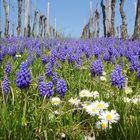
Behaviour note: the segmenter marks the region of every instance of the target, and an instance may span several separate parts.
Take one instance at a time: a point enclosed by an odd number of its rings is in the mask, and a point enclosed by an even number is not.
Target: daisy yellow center
[[[99,109],[103,108],[103,106],[100,102],[97,106]]]
[[[112,116],[109,114],[107,115],[106,116],[107,121],[108,120],[112,120]]]
[[[55,100],[54,99],[53,104],[57,104],[58,102],[59,101]]]
[[[104,130],[107,126],[106,123],[102,123],[101,125]]]
[[[83,92],[82,95],[86,95],[86,92]]]
[[[98,109],[92,108],[92,112],[96,112],[97,110]]]

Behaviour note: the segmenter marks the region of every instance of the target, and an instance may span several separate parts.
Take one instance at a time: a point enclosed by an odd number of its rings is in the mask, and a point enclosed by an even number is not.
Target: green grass
[[[16,74],[19,69],[20,63],[26,60],[27,56],[27,52],[24,52],[23,56],[15,61],[9,56],[6,56],[1,65],[0,77],[0,83],[1,85],[4,75],[4,70],[7,60],[10,60],[12,64],[12,71],[8,77],[10,81],[10,92],[8,95],[6,101],[3,97],[2,91],[0,89],[0,139],[23,140],[29,140],[33,139],[40,140],[50,140],[54,139],[57,140],[61,139],[61,133],[65,134],[67,139],[74,140],[84,140],[84,136],[89,135],[95,135],[97,140],[139,140],[140,136],[140,104],[125,103],[122,98],[126,96],[124,89],[121,91],[115,87],[112,87],[110,82],[111,72],[114,68],[113,64],[104,62],[103,64],[106,74],[107,81],[103,82],[100,81],[99,77],[91,78],[90,73],[90,64],[95,58],[93,57],[86,62],[85,56],[83,56],[83,66],[79,69],[75,68],[72,64],[69,65],[67,61],[63,63],[58,60],[61,68],[59,69],[53,69],[54,72],[57,72],[58,76],[66,80],[68,89],[66,93],[65,97],[60,97],[57,92],[56,91],[56,87],[54,87],[54,93],[53,97],[58,96],[61,98],[61,104],[58,106],[53,106],[50,101],[50,99],[45,98],[47,97],[42,98],[39,94],[37,85],[37,81],[39,74],[43,74],[46,82],[50,81],[52,79],[45,76],[45,65],[43,65],[40,58],[34,58],[34,62],[29,68],[32,75],[32,83],[28,89],[22,91],[16,87],[15,81],[16,79]],[[84,89],[91,91],[98,91],[100,95],[98,100],[102,100],[109,103],[109,110],[115,109],[120,116],[120,120],[116,123],[112,125],[112,129],[106,130],[100,130],[96,129],[95,124],[99,119],[95,116],[91,116],[86,113],[82,108],[78,109],[73,107],[68,101],[71,97],[79,97],[79,92]],[[124,68],[126,72],[122,73],[128,78],[128,86],[133,88],[133,93],[130,95],[126,95],[131,98],[140,92],[139,85],[140,85],[139,81],[137,81],[135,72],[133,75],[129,70],[129,66],[125,65]],[[89,101],[93,101],[96,99],[90,98],[88,99],[81,99],[82,102],[87,100]],[[57,115],[54,113],[56,110],[61,113]],[[125,64],[129,62],[123,57]],[[117,61],[120,62],[119,58]],[[52,117],[50,120],[50,115]],[[109,93],[109,97],[107,96]]]

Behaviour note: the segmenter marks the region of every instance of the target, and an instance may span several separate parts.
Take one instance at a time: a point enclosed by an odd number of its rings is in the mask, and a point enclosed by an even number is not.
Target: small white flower
[[[49,119],[50,120],[54,118],[54,113],[53,115],[52,113],[48,115]]]
[[[85,101],[82,105],[85,110],[92,102],[90,101]]]
[[[139,101],[140,103],[140,98],[134,97],[136,98],[132,98],[131,101],[132,103],[137,104]]]
[[[96,122],[96,128],[99,129],[103,129],[104,130],[109,128],[110,130],[112,128],[110,123],[106,122],[108,121],[103,121],[99,122],[100,121]]]
[[[96,127],[97,129],[101,129],[101,122],[97,121],[99,122],[96,122]]]
[[[59,105],[61,101],[60,98],[56,97],[53,97],[51,100],[51,102],[52,104],[57,106],[58,105]]]
[[[102,81],[107,81],[106,77],[105,76],[101,76],[100,79]]]
[[[105,94],[106,98],[109,98],[111,96],[109,95],[111,94],[107,93]]]
[[[131,94],[133,92],[132,88],[128,87],[125,87],[125,93],[127,94]]]
[[[94,93],[92,90],[91,94],[93,95],[94,99],[99,98],[99,92],[98,91],[94,91]]]
[[[92,116],[99,115],[99,111],[96,104],[92,103],[86,107],[86,112]]]
[[[127,73],[127,70],[123,70],[124,73]]]
[[[19,58],[22,56],[17,54],[16,57]]]
[[[54,113],[56,115],[62,115],[64,112],[63,111],[55,110]]]
[[[95,140],[96,139],[94,135],[92,137],[90,136],[85,136],[84,140]]]
[[[100,101],[95,101],[95,103],[98,109],[101,110],[109,108],[108,107],[108,103],[103,102],[105,101],[102,101],[98,102]]]
[[[110,110],[112,111],[108,111],[102,112],[99,116],[99,120],[100,118],[102,122],[102,120],[105,121],[106,121],[110,123],[115,123],[120,119],[120,115],[114,110]]]
[[[74,98],[70,98],[69,101],[72,105],[78,106],[80,102],[80,99]]]
[[[91,95],[90,91],[83,89],[85,90],[82,90],[79,94],[80,97],[90,97]]]
[[[124,97],[123,100],[125,103],[130,103],[131,101],[131,99],[127,97]]]
[[[61,137],[61,139],[65,139],[66,135],[66,134],[62,132],[60,135]]]
[[[104,72],[103,70],[102,75],[105,76],[106,74],[105,70]]]
[[[85,70],[89,69],[87,67],[83,66],[82,65],[81,69]]]

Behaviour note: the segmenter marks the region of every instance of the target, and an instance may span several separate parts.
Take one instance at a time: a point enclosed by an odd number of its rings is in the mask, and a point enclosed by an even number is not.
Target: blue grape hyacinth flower
[[[58,79],[57,73],[55,72],[54,71],[52,78],[53,85],[54,84],[56,84]]]
[[[119,88],[119,89],[123,89],[125,86],[125,78],[122,74],[122,68],[121,67],[116,65],[115,69],[112,71],[111,76],[111,80],[112,86],[115,86]]]
[[[26,65],[22,65],[20,69],[17,74],[16,85],[18,88],[23,89],[28,88],[31,83],[31,78],[32,78],[29,70],[27,66]]]
[[[10,62],[8,61],[5,68],[5,73],[8,75],[11,71],[12,67]]]
[[[8,93],[9,93],[10,89],[9,81],[7,76],[6,74],[2,83],[2,90],[4,94],[5,97]]]
[[[46,68],[46,75],[47,77],[51,77],[52,75],[52,67],[51,63],[49,63]]]
[[[52,96],[54,92],[53,89],[53,83],[51,82],[46,83],[44,82],[40,82],[39,85],[39,87],[40,95],[43,97],[46,95],[49,99],[51,95]]]
[[[61,78],[62,79],[58,79],[56,87],[56,90],[60,96],[65,96],[66,90],[67,92],[67,88],[66,81],[65,80]]]

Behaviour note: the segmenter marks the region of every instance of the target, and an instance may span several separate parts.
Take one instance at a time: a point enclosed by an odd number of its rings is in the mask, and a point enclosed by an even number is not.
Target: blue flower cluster
[[[53,83],[51,82],[46,83],[44,82],[40,82],[39,87],[40,94],[41,96],[45,96],[46,95],[49,99],[50,97],[51,96],[52,96],[54,92],[53,89]]]
[[[4,80],[2,83],[2,90],[5,96],[9,93],[10,89],[9,82],[7,75],[5,75]]]
[[[12,69],[11,65],[12,64],[8,61],[5,68],[5,73],[8,75],[11,71],[11,67]]]
[[[38,59],[41,55],[41,51],[42,50],[38,49],[36,51],[36,56]]]
[[[53,66],[55,62],[55,55],[51,54],[49,61],[51,64]]]
[[[62,79],[58,79],[57,81],[56,90],[60,96],[65,96],[65,94],[67,90],[67,86],[65,80],[61,78]]]
[[[52,82],[48,82],[46,85],[46,93],[48,98],[50,98],[50,96],[52,96],[54,92],[52,88],[53,88],[53,83]]]
[[[59,70],[60,66],[58,62],[57,60],[55,64],[57,70],[58,68]]]
[[[18,88],[23,89],[29,87],[29,86],[31,83],[31,76],[30,71],[29,71],[27,66],[26,63],[22,63],[21,67],[17,74],[16,85]]]
[[[43,64],[47,64],[48,60],[47,56],[42,56],[42,62]]]
[[[111,80],[112,86],[116,86],[121,89],[123,89],[125,86],[125,78],[122,74],[122,70],[121,67],[117,66],[116,66],[114,70],[112,72],[111,76]]]
[[[52,67],[51,63],[48,63],[47,67],[46,65],[46,75],[47,77],[51,77],[52,75]]]
[[[130,59],[130,71],[133,71],[131,72],[136,71],[137,71],[137,70],[139,67],[139,60],[138,56],[131,56]]]
[[[62,62],[64,63],[66,59],[66,52],[64,48],[61,48],[58,54],[58,59]]]
[[[139,81],[140,79],[140,66],[137,70],[137,75]]]
[[[54,71],[52,78],[53,85],[54,84],[56,84],[58,79],[57,73],[55,72]]]
[[[39,74],[38,83],[40,83],[44,81],[44,79],[42,73],[40,76]]]
[[[93,61],[90,68],[91,76],[94,77],[97,75],[100,76],[102,76],[103,66],[102,67],[102,62],[99,58],[97,61]]]
[[[9,47],[9,53],[11,56],[15,56],[16,54],[16,50],[17,52],[16,47],[17,46],[11,46],[13,47]]]
[[[46,83],[42,81],[42,82],[39,83],[39,88],[40,94],[41,96],[45,96],[46,94]]]

